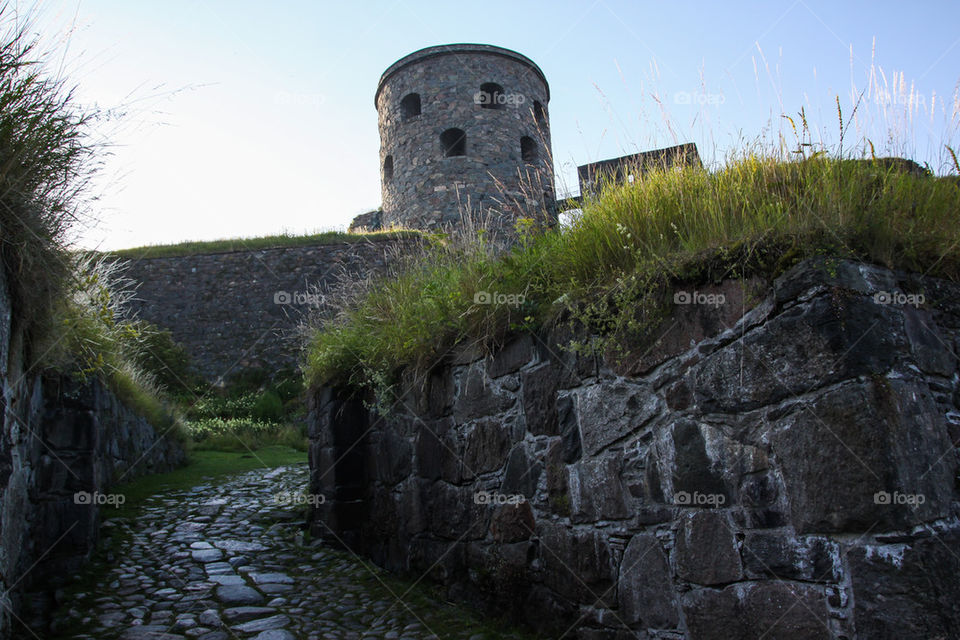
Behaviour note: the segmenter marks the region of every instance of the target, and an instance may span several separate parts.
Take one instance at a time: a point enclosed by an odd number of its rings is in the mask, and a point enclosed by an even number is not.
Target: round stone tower
[[[519,53],[495,46],[475,44],[454,44],[425,48],[399,59],[382,74],[375,97],[379,120],[383,212],[381,226],[399,225],[410,228],[435,230],[459,224],[467,211],[484,225],[496,229],[510,228],[517,217],[532,217],[551,224],[556,217],[548,113],[549,89],[545,76],[535,63]]]

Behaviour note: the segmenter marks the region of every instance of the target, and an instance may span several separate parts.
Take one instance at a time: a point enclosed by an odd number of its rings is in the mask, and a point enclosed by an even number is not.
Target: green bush
[[[303,412],[299,402],[302,389],[302,378],[289,373],[277,374],[272,382],[264,370],[251,370],[233,378],[227,386],[221,389],[209,388],[204,395],[195,398],[181,397],[186,404],[187,428],[195,447],[200,449],[232,452],[252,450],[266,446],[283,444],[305,452],[307,444],[305,429],[297,414]]]
[[[282,420],[283,416],[283,402],[280,397],[276,392],[268,390],[259,395],[251,411],[252,416],[261,420],[272,422],[278,422]]]
[[[175,342],[170,332],[148,323],[141,323],[140,332],[140,346],[133,355],[135,363],[145,371],[153,375],[159,387],[167,393],[176,394],[184,392],[195,392],[203,387],[204,383],[201,377],[191,368],[189,356],[184,348]]]

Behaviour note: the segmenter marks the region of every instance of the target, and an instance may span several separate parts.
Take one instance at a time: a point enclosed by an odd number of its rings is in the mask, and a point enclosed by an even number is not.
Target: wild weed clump
[[[127,307],[135,292],[132,283],[122,275],[122,267],[115,261],[93,254],[75,254],[71,270],[74,276],[64,298],[58,301],[54,311],[57,327],[56,338],[46,349],[44,365],[84,379],[99,377],[126,404],[139,412],[164,432],[172,428],[179,438],[184,435],[181,418],[167,397],[159,376],[168,375],[180,365],[162,359],[152,347],[163,341],[162,332],[153,325],[128,316]],[[156,363],[156,371],[145,367],[144,363]]]
[[[32,367],[41,356],[54,328],[54,307],[63,294],[71,277],[70,261],[63,246],[67,232],[83,215],[90,180],[97,167],[97,147],[87,134],[96,113],[80,108],[64,81],[46,74],[46,57],[10,4],[0,6],[0,254],[11,299],[13,336],[22,340],[26,356],[25,369]]]
[[[93,140],[90,129],[101,113],[80,107],[63,79],[48,73],[48,58],[15,9],[5,3],[0,6],[0,260],[11,300],[11,354],[25,353],[24,361],[17,364],[24,372],[48,367],[83,378],[98,376],[126,403],[164,432],[178,426],[178,418],[164,400],[156,376],[149,369],[154,365],[161,368],[152,348],[163,345],[163,333],[144,322],[125,318],[123,312],[133,292],[112,262],[67,250],[69,231],[87,221],[87,209],[92,202],[90,186],[105,149]]]
[[[952,179],[901,171],[896,164],[873,158],[831,158],[823,154],[799,159],[755,152],[732,158],[718,170],[693,167],[654,171],[635,183],[607,184],[583,199],[582,212],[566,229],[537,230],[521,237],[510,252],[491,251],[481,233],[436,241],[385,277],[370,282],[337,313],[320,320],[309,335],[305,368],[310,385],[332,381],[387,389],[403,366],[426,370],[464,341],[492,347],[518,329],[539,329],[561,321],[573,323],[578,331],[623,342],[642,341],[671,306],[666,294],[671,284],[709,282],[755,275],[770,279],[806,257],[828,254],[960,280],[960,190]]]

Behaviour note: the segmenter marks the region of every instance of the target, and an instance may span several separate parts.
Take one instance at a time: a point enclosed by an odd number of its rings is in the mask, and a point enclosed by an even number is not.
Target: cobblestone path
[[[147,501],[136,521],[106,521],[111,537],[107,553],[87,570],[81,586],[70,589],[53,622],[57,638],[145,640],[199,639],[204,640],[301,640],[369,638],[407,640],[430,638],[477,640],[485,638],[522,638],[519,634],[492,630],[472,613],[437,600],[424,590],[396,580],[345,552],[333,549],[318,541],[305,541],[301,525],[304,511],[287,498],[301,494],[307,482],[307,465],[241,473],[220,484],[158,494]]]

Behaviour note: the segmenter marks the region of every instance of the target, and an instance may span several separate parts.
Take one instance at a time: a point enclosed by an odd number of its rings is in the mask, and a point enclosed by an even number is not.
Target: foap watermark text
[[[674,295],[674,303],[678,305],[704,305],[718,307],[725,304],[726,299],[724,293],[705,293],[697,291],[677,291]]]
[[[477,504],[484,504],[503,505],[507,504],[514,505],[526,502],[526,497],[521,494],[504,494],[496,492],[486,491],[480,491],[474,494],[474,502]]]
[[[519,107],[527,101],[525,95],[518,93],[505,93],[477,91],[474,95],[474,103],[480,105],[490,105]]]
[[[324,304],[324,297],[318,293],[299,291],[290,292],[281,290],[274,293],[274,304],[281,305],[293,305],[320,306]]]
[[[104,494],[96,491],[92,492],[80,491],[73,495],[74,504],[81,505],[109,506],[118,507],[124,504],[126,499],[124,494]]]
[[[304,505],[313,506],[318,506],[324,504],[326,500],[326,496],[321,494],[290,492],[280,492],[274,495],[274,503],[281,506],[300,506]]]
[[[486,305],[498,305],[519,306],[525,303],[525,294],[507,294],[496,292],[478,291],[474,296],[474,303]]]
[[[695,506],[718,507],[726,503],[726,496],[721,493],[702,493],[698,491],[691,492],[683,491],[679,491],[674,494],[674,504],[685,506]]]
[[[910,305],[916,307],[925,304],[925,297],[923,293],[913,294],[907,294],[899,292],[878,291],[873,296],[873,301],[878,304],[887,305]]]
[[[874,494],[874,503],[878,505],[895,505],[918,506],[924,504],[926,499],[924,494],[912,494],[902,493],[898,491],[889,492],[885,491],[879,491]]]

